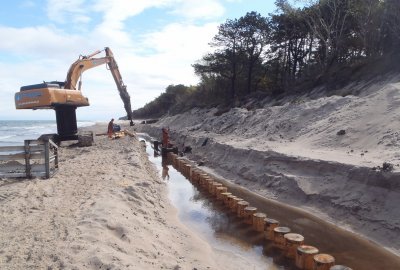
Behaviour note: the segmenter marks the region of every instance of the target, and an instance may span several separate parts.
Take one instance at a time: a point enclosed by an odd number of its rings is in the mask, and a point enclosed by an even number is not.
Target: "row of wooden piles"
[[[266,241],[272,241],[275,247],[281,250],[287,258],[293,259],[297,268],[308,270],[351,270],[351,268],[341,265],[335,265],[335,258],[328,254],[320,253],[318,248],[305,244],[305,240],[303,236],[299,234],[291,232],[289,227],[280,226],[279,221],[268,217],[265,213],[258,212],[256,207],[252,207],[248,202],[240,198],[229,192],[227,187],[210,175],[199,169],[187,160],[179,157],[173,153],[168,153],[168,161],[180,172],[195,185],[201,189],[206,190],[219,201],[221,201],[226,207],[226,209],[234,213],[256,231],[264,234]]]

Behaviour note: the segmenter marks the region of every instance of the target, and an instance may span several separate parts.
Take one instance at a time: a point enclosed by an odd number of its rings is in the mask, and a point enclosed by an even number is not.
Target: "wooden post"
[[[50,151],[49,147],[49,143],[50,142],[46,141],[44,143],[44,149],[45,165],[45,174],[47,179],[51,178],[50,177],[50,166],[49,153],[50,155],[49,151]]]
[[[201,187],[203,184],[203,182],[206,177],[208,177],[208,174],[202,173],[201,173],[199,177],[199,179],[198,183]]]
[[[227,187],[221,186],[220,186],[216,188],[216,196],[217,200],[221,200],[223,199],[221,194],[225,192],[227,192]]]
[[[265,222],[266,214],[262,213],[255,213],[253,216],[253,229],[259,232],[263,232],[264,230],[264,226]]]
[[[213,182],[214,182],[212,178],[209,177],[205,178],[205,179],[203,183],[203,188],[208,191],[210,184],[211,186]]]
[[[231,212],[236,213],[238,212],[238,203],[239,201],[243,201],[243,199],[236,197],[234,197],[231,202],[230,206]]]
[[[186,164],[186,162],[185,161],[181,159],[180,162],[179,166],[179,170],[181,174],[184,174],[184,168]]]
[[[285,250],[285,243],[286,242],[284,236],[285,234],[290,233],[290,228],[286,227],[278,227],[274,228],[274,244],[277,248]]]
[[[26,140],[24,141],[25,159],[25,164],[26,176],[27,178],[31,178],[32,177],[31,172],[30,155],[30,140]]]
[[[297,248],[295,264],[300,269],[309,270],[313,270],[313,256],[319,252],[319,250],[315,247],[307,245],[302,245]]]
[[[244,210],[248,205],[249,207],[249,203],[246,201],[242,201],[244,200],[237,202],[237,216],[241,218],[243,218],[245,215]]]
[[[189,164],[185,164],[184,169],[184,176],[189,179],[190,179],[190,177],[191,165]]]
[[[194,166],[190,171],[190,175],[188,179],[189,181],[193,182],[194,174],[195,176],[196,169]]]
[[[269,218],[265,218],[264,221],[265,221],[264,230],[265,239],[273,241],[274,239],[274,229],[279,226],[279,221],[278,221],[274,219]]]
[[[232,194],[231,194],[225,197],[227,198],[224,199],[224,203],[227,207],[231,207],[230,206],[232,200],[235,196]]]
[[[258,208],[249,206],[244,209],[244,215],[245,223],[251,225],[253,224],[253,216],[257,211],[257,209]]]
[[[210,194],[212,194],[212,191],[214,183],[218,183],[214,181],[210,181],[208,184],[207,189]]]
[[[230,196],[233,194],[229,192],[224,192],[222,193],[221,193],[223,204],[226,204],[227,199],[228,201],[228,196]]]
[[[222,184],[217,182],[214,182],[212,185],[212,190],[211,194],[215,196],[216,196],[217,188],[221,186],[222,186]]]
[[[286,257],[293,259],[296,257],[296,253],[297,249],[299,246],[304,244],[304,238],[302,235],[294,233],[288,233],[284,235],[286,246]]]
[[[190,182],[194,183],[195,181],[196,183],[196,179],[199,171],[195,168],[192,168],[190,171],[190,180],[189,178]]]
[[[335,264],[335,260],[334,257],[328,254],[316,254],[318,255],[314,255],[313,260],[314,258],[314,270],[330,270],[331,267]]]
[[[59,168],[58,163],[59,159],[58,161],[58,148],[56,145],[54,148],[55,162],[55,170],[57,170]]]
[[[207,182],[207,186],[205,188],[208,192],[209,193],[211,194],[213,187],[214,183],[216,183],[212,178],[211,180]]]

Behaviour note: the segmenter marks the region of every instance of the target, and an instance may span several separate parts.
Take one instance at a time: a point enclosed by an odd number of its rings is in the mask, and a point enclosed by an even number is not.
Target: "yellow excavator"
[[[40,84],[21,86],[20,91],[15,94],[15,103],[16,109],[54,109],[56,113],[57,130],[56,141],[74,140],[78,139],[78,134],[76,115],[76,107],[89,106],[88,98],[83,96],[81,91],[82,81],[82,73],[87,70],[106,63],[108,68],[112,74],[125,108],[130,125],[133,126],[130,97],[127,91],[127,87],[123,82],[122,78],[112,52],[107,46],[104,50],[100,50],[86,56],[80,56],[70,67],[65,82],[56,81],[46,82]],[[105,56],[97,58],[93,57],[105,51]]]

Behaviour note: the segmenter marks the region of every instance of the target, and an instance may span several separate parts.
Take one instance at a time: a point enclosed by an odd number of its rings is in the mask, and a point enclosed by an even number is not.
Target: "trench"
[[[264,240],[263,235],[252,230],[250,226],[246,224],[234,214],[227,211],[225,207],[205,191],[198,189],[171,165],[163,163],[161,156],[154,156],[154,152],[149,142],[150,136],[142,134],[146,142],[146,150],[152,163],[156,165],[162,178],[166,181],[169,191],[169,197],[174,207],[178,209],[179,220],[208,242],[215,252],[220,264],[227,269],[242,269],[237,265],[246,265],[246,269],[297,269],[293,261],[284,257],[281,251],[273,247],[272,242]],[[400,258],[380,246],[353,233],[349,232],[299,209],[265,198],[226,180],[217,178],[223,185],[228,187],[228,191],[247,201],[269,217],[279,220],[281,225],[290,227],[291,231],[301,234],[305,237],[305,243],[317,247],[321,253],[328,253],[335,257],[337,264],[347,265],[353,269],[372,270],[380,269],[391,270],[400,269]]]

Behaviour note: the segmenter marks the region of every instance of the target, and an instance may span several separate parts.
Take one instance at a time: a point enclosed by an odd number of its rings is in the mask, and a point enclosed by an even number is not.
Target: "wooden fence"
[[[51,139],[43,141],[39,140],[24,140],[24,146],[0,146],[0,177],[14,178],[19,177],[29,178],[36,177],[42,177],[49,178],[57,172],[58,168],[58,147]]]

